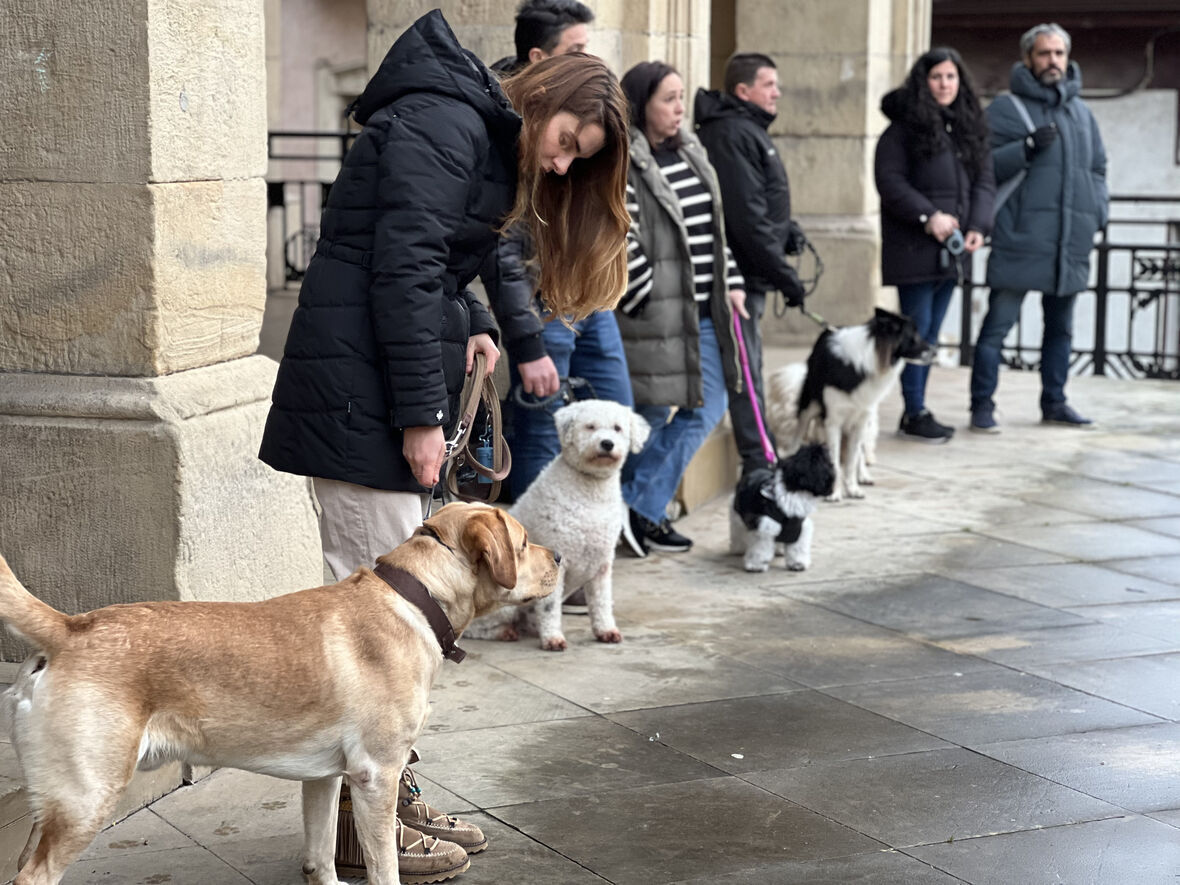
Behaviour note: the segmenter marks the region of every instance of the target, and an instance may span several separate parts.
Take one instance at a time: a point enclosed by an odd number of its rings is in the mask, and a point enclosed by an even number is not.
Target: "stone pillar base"
[[[159,377],[143,378],[0,373],[0,550],[23,583],[43,601],[71,614],[111,604],[156,600],[257,600],[322,583],[322,562],[316,521],[306,479],[272,471],[256,457],[277,365],[266,357],[254,356]],[[6,634],[0,642],[0,658],[16,661],[28,651]]]

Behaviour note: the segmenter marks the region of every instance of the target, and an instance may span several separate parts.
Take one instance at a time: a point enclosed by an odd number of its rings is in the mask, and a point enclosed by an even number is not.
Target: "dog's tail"
[[[10,631],[38,649],[51,654],[64,646],[68,637],[67,616],[36,598],[21,584],[2,555],[0,555],[0,616]]]

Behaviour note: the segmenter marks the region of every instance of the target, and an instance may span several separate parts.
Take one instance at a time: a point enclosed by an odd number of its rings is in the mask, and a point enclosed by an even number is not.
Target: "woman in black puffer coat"
[[[941,48],[928,51],[914,65],[902,86],[885,95],[880,109],[892,121],[879,140],[875,161],[875,177],[881,203],[883,283],[898,287],[901,312],[912,318],[925,339],[934,344],[958,278],[991,230],[995,189],[986,120],[959,54],[953,49]],[[926,442],[946,442],[953,434],[953,428],[938,423],[925,407],[924,396],[929,367],[910,365],[902,372],[901,385],[905,408],[899,432],[901,436]],[[946,245],[962,236],[961,255],[951,254]]]
[[[276,469],[310,477],[319,503],[324,557],[338,581],[404,542],[422,520],[427,490],[437,483],[461,388],[476,351],[487,355],[490,369],[498,355],[491,316],[466,288],[495,244],[501,224],[527,223],[538,246],[546,299],[555,312],[580,316],[615,304],[626,285],[626,104],[617,81],[601,60],[575,53],[540,62],[501,85],[476,57],[462,48],[439,11],[426,14],[398,39],[354,106],[355,119],[364,126],[344,160],[322,215],[320,239],[303,283],[280,366],[259,457]],[[434,881],[466,868],[468,855],[488,845],[478,826],[440,814],[419,799],[399,803],[397,835],[401,874],[415,881]],[[400,789],[409,790],[414,778],[405,774]],[[426,852],[408,850],[429,840]]]
[[[420,520],[425,492],[437,482],[462,383],[476,350],[487,354],[490,367],[498,356],[493,321],[466,287],[498,240],[497,228],[507,220],[535,225],[540,258],[571,273],[545,290],[561,311],[579,313],[615,304],[626,283],[626,215],[624,196],[628,147],[624,101],[617,80],[601,60],[577,53],[547,60],[502,83],[460,44],[437,9],[419,20],[396,41],[352,109],[362,129],[347,155],[323,210],[319,244],[305,276],[278,373],[259,457],[278,470],[313,477],[324,515],[321,524],[329,563],[340,578],[400,543]],[[351,521],[345,529],[332,503],[338,491]],[[391,519],[398,524],[388,530],[371,524]]]

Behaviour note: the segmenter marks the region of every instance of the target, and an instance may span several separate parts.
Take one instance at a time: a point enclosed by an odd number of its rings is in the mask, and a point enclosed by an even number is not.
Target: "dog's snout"
[[[613,440],[605,439],[600,442],[600,449],[605,452],[611,452],[613,449],[615,444],[614,444]]]

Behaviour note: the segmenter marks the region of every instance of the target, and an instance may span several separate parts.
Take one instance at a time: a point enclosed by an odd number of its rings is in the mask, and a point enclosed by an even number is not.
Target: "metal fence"
[[[282,236],[283,279],[290,283],[302,279],[315,248],[319,233],[320,214],[345,154],[356,136],[357,132],[273,131],[268,134],[268,212],[278,216],[272,227],[272,236]]]
[[[1091,286],[1079,295],[1075,311],[1071,373],[1180,380],[1180,197],[1154,196],[1115,196],[1111,198],[1111,219],[1100,235],[1092,257]],[[969,365],[987,301],[986,254],[981,251],[972,264],[971,278],[961,292],[959,345],[962,365]],[[1038,300],[1031,295],[1025,299],[1020,321],[1004,344],[1003,361],[1013,369],[1039,369],[1041,324]]]

